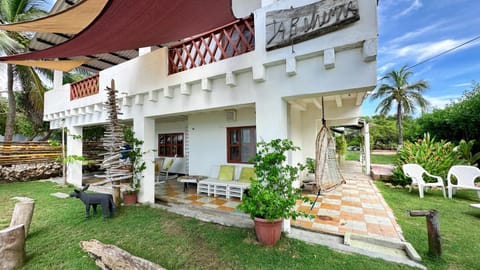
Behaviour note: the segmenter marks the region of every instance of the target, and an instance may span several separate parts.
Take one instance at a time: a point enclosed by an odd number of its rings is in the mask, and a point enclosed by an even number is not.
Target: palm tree
[[[374,112],[380,111],[380,114],[385,115],[390,112],[395,101],[397,105],[396,112],[398,135],[398,144],[400,148],[403,144],[403,139],[402,124],[403,114],[408,114],[415,113],[416,109],[415,104],[424,112],[428,108],[429,104],[427,100],[421,95],[429,86],[427,82],[423,80],[420,80],[410,84],[408,83],[408,79],[413,73],[409,71],[406,65],[399,70],[393,70],[382,77],[382,80],[386,79],[391,84],[382,84],[372,96],[373,99],[383,98]]]
[[[43,92],[45,88],[42,84],[36,71],[32,68],[17,68],[16,66],[7,64],[7,82],[8,104],[9,104],[6,123],[4,141],[11,141],[13,137],[15,123],[16,103],[14,91],[14,78],[20,78],[20,86],[23,88],[29,88],[28,92],[29,100],[33,102],[38,102],[38,97],[43,98]],[[0,17],[1,23],[12,23],[34,19],[46,14],[46,12],[41,8],[47,6],[47,1],[43,0],[11,0],[7,1],[1,1],[0,6]],[[5,54],[11,54],[19,52],[28,48],[29,38],[27,35],[15,32],[8,31],[0,36],[0,49]],[[32,86],[37,91],[31,91]],[[37,105],[34,106],[38,109]]]

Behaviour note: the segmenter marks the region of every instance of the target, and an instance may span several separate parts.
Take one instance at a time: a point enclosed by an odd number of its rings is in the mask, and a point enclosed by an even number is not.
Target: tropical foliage
[[[341,163],[345,157],[345,155],[347,151],[347,143],[344,135],[339,135],[341,136],[335,136],[336,149],[337,159],[339,163]]]
[[[450,104],[444,109],[436,109],[431,113],[423,114],[418,120],[419,125],[421,126],[424,132],[428,132],[435,135],[437,138],[458,142],[463,139],[468,141],[473,139],[477,140],[476,150],[480,150],[478,145],[480,138],[480,84],[477,82],[473,82],[471,89],[467,90],[459,100]]]
[[[414,163],[420,165],[432,174],[441,176],[445,179],[451,166],[459,164],[463,164],[467,163],[459,152],[455,151],[455,145],[452,143],[441,140],[442,141],[437,141],[427,133],[423,138],[414,143],[408,142],[398,151],[397,156],[396,166],[393,171],[394,176],[392,182],[403,185],[409,184],[411,180],[405,176],[402,170],[402,164]]]
[[[385,83],[380,85],[380,86],[372,96],[372,99],[382,99],[376,109],[376,113],[378,111],[383,115],[387,115],[392,110],[394,105],[396,104],[396,114],[398,137],[398,144],[399,146],[403,145],[403,137],[402,126],[403,115],[415,113],[417,105],[423,111],[427,111],[428,103],[422,95],[423,91],[429,87],[427,81],[421,80],[409,84],[408,79],[413,73],[408,70],[407,66],[403,66],[400,70],[392,70],[383,77],[382,80],[387,80],[389,84]]]
[[[398,138],[396,132],[395,121],[392,117],[388,117],[381,115],[377,115],[379,116],[374,116],[370,119],[366,120],[371,123],[370,126],[370,136],[372,140],[372,145],[374,149],[379,149],[386,150],[395,149]]]
[[[130,146],[130,150],[128,154],[129,159],[132,166],[132,170],[133,176],[130,183],[130,187],[131,189],[126,192],[136,192],[139,190],[142,178],[143,178],[143,172],[146,168],[146,164],[143,158],[144,153],[142,149],[143,141],[135,137],[135,134],[131,127],[126,126],[123,130],[123,138],[126,143]]]
[[[35,126],[39,127],[43,126],[43,95],[46,89],[41,80],[39,75],[35,69],[29,67],[17,66],[7,64],[7,82],[8,104],[8,110],[5,127],[5,141],[11,141],[14,133],[16,110],[16,100],[14,92],[14,86],[18,85],[23,91],[23,96],[22,101],[25,109],[26,115]],[[14,23],[37,18],[47,13],[41,9],[45,5],[46,1],[36,0],[13,0],[9,1],[2,1],[0,5],[0,20],[4,23]],[[11,54],[25,51],[30,40],[28,34],[6,31],[0,35],[0,50],[5,54]],[[17,80],[16,84],[13,82]]]

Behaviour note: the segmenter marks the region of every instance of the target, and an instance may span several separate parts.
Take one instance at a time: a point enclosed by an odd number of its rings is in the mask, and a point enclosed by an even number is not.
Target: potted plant
[[[307,169],[308,175],[308,180],[311,181],[315,181],[315,159],[311,158],[312,157],[307,157],[306,160],[306,164],[305,164]]]
[[[291,151],[299,150],[300,148],[293,145],[292,141],[285,139],[275,139],[269,142],[261,142],[257,144],[257,155],[250,161],[255,163],[254,168],[257,179],[251,178],[251,184],[249,190],[242,196],[242,202],[239,206],[240,209],[249,214],[254,221],[257,238],[260,242],[268,246],[272,246],[279,240],[281,233],[282,220],[290,218],[295,219],[299,216],[309,216],[308,213],[296,211],[294,207],[297,200],[310,201],[307,197],[302,196],[300,189],[295,188],[291,185],[298,177],[299,171],[303,169],[302,165],[293,166],[285,164],[286,158],[286,152]]]
[[[128,152],[128,158],[131,165],[132,173],[132,177],[129,184],[128,188],[123,192],[123,196],[124,204],[127,205],[135,204],[137,202],[138,192],[140,188],[141,180],[143,177],[143,172],[146,168],[146,163],[142,158],[144,153],[142,150],[143,141],[136,138],[133,130],[129,127],[125,127],[123,131],[124,135],[123,138],[127,146]]]

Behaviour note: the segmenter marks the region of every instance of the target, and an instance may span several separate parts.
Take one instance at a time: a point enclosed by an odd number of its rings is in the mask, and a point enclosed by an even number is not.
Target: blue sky
[[[474,38],[480,35],[480,0],[380,0],[378,8],[378,22],[379,32],[377,66],[377,77],[381,78],[384,74],[393,69],[398,69],[404,65],[411,66]],[[471,89],[472,81],[480,82],[480,39],[467,45],[411,69],[412,73],[411,82],[422,79],[430,83],[430,88],[423,94],[434,108],[442,108],[448,103],[459,98],[465,90]],[[362,106],[362,115],[373,115],[378,104],[379,100],[374,101],[368,96]],[[47,7],[55,1],[47,0]]]
[[[380,0],[378,8],[378,19],[379,35],[377,65],[377,77],[381,78],[385,73],[405,65],[411,66],[474,38],[480,35],[480,0]],[[472,81],[480,82],[480,39],[460,48],[411,69],[413,73],[410,82],[422,79],[430,83],[430,88],[424,92],[424,97],[431,103],[431,107],[442,108],[448,103],[459,98],[465,90],[471,89]],[[373,115],[378,104],[379,100],[373,101],[369,96],[362,106],[362,115]]]

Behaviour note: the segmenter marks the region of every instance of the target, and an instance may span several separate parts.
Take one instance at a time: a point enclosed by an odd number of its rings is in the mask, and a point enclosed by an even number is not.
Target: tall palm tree
[[[382,98],[382,99],[374,112],[380,111],[380,114],[385,115],[390,112],[395,102],[397,104],[396,113],[398,136],[398,144],[400,148],[403,144],[403,137],[402,126],[403,114],[408,114],[415,113],[416,109],[415,105],[418,105],[422,112],[426,111],[429,105],[428,101],[421,95],[429,86],[427,82],[423,80],[420,80],[413,83],[408,82],[409,77],[413,74],[405,65],[399,70],[393,70],[382,77],[382,80],[388,80],[389,84],[384,83],[378,87],[377,91],[372,95],[372,99]]]
[[[11,141],[13,137],[15,123],[16,105],[14,90],[14,78],[20,78],[20,85],[22,88],[33,85],[37,91],[29,91],[30,100],[38,99],[39,95],[43,100],[43,92],[45,88],[42,84],[35,70],[31,68],[18,68],[10,63],[7,67],[7,89],[9,106],[7,116],[4,141]],[[2,23],[13,23],[37,18],[46,14],[42,8],[47,5],[47,0],[2,0],[0,3],[0,19]],[[28,47],[29,39],[28,34],[24,34],[7,31],[1,35],[0,50],[5,54],[11,54],[23,51]],[[15,46],[12,45],[14,41]]]

